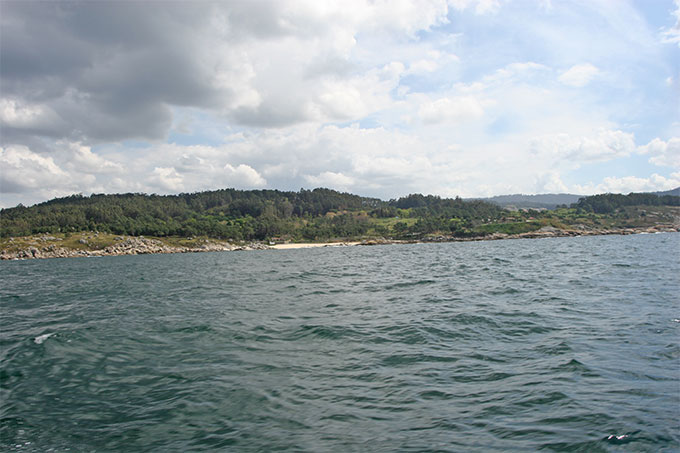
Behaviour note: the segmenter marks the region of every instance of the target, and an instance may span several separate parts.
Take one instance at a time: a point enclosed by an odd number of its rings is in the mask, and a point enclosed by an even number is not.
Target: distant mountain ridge
[[[654,193],[655,195],[662,196],[670,195],[673,196],[680,196],[680,187],[677,187],[677,188],[666,191],[660,192],[651,192]]]
[[[474,200],[478,200],[490,202],[498,205],[502,207],[506,207],[513,206],[517,208],[536,209],[554,209],[560,205],[570,205],[578,202],[579,199],[585,197],[585,195],[567,194],[563,192],[558,194],[545,194],[529,195],[519,194],[505,195],[483,198],[474,198]],[[666,191],[648,192],[660,196],[671,195],[676,196],[680,196],[680,187]]]
[[[478,200],[490,202],[503,207],[514,206],[518,208],[549,209],[553,209],[560,205],[569,205],[576,202],[584,196],[578,195],[560,193],[562,194],[545,194],[529,195],[519,194],[503,195],[485,198],[479,198]]]

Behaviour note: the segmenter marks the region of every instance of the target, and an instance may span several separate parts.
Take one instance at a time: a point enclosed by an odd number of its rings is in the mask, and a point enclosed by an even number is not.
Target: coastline
[[[343,242],[335,242],[313,243],[289,243],[277,244],[268,246],[269,249],[278,250],[296,249],[305,248],[332,247],[353,246],[358,245],[362,245],[362,241],[345,241]]]
[[[204,239],[192,245],[184,245],[170,244],[160,239],[131,236],[116,237],[116,243],[97,249],[88,249],[87,239],[80,238],[79,243],[84,247],[74,248],[60,246],[61,239],[45,235],[19,239],[23,239],[26,246],[0,249],[0,260],[14,260],[111,256],[153,254],[215,252],[265,250],[284,250],[308,248],[422,243],[463,242],[514,239],[533,239],[559,237],[646,234],[666,232],[680,232],[680,224],[632,228],[577,230],[564,230],[548,227],[532,232],[513,234],[496,233],[483,236],[465,237],[456,237],[444,235],[436,235],[411,239],[392,239],[378,238],[348,241],[315,243],[289,243],[269,245],[259,242],[253,242],[246,244],[235,244],[215,239]],[[95,238],[99,233],[82,233],[87,238]],[[10,238],[9,243],[13,242],[15,238]]]

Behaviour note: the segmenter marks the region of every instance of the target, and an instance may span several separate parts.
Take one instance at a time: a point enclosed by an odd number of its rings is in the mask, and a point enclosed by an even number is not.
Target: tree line
[[[501,210],[496,206],[486,202],[425,196],[419,194],[388,201],[320,188],[312,190],[302,189],[298,192],[271,190],[242,190],[230,189],[173,195],[150,195],[138,193],[114,194],[73,195],[55,199],[29,207],[19,206],[0,211],[0,237],[48,233],[87,231],[100,231],[123,235],[180,236],[185,237],[203,235],[218,238],[240,240],[260,240],[281,236],[311,240],[361,236],[371,228],[380,228],[371,219],[398,217],[418,217],[418,231],[428,231],[444,226],[448,229],[450,220],[454,217],[469,221],[486,217],[497,218]]]
[[[0,237],[50,233],[65,233],[81,231],[99,231],[122,235],[175,236],[204,236],[233,240],[263,240],[277,238],[296,240],[322,240],[360,237],[369,233],[382,236],[409,237],[433,233],[441,233],[459,236],[482,234],[487,230],[479,226],[497,222],[503,223],[508,212],[490,202],[416,194],[387,201],[320,188],[312,190],[289,191],[228,189],[173,195],[149,195],[140,193],[76,195],[55,199],[29,207],[20,206],[0,210]],[[572,208],[583,212],[610,213],[624,206],[637,205],[664,205],[680,206],[680,197],[632,193],[628,195],[606,194],[581,198]]]
[[[608,194],[601,194],[580,198],[578,202],[572,205],[573,208],[579,209],[600,214],[605,214],[612,213],[621,208],[628,206],[659,206],[663,205],[670,206],[680,206],[680,196],[666,195],[661,196],[651,193],[631,193],[627,195],[606,193]]]

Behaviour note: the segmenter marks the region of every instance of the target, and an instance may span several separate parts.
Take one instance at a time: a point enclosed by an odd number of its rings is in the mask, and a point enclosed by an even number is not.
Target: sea
[[[495,451],[672,452],[680,451],[680,233],[657,234],[229,252],[12,261],[0,262],[0,452],[161,452],[220,451],[249,452],[485,452]]]

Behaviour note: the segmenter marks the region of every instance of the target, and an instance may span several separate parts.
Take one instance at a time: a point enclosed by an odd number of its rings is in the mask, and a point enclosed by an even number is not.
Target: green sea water
[[[680,233],[482,242],[40,260],[0,262],[0,451],[79,452],[289,451],[293,452],[558,451],[679,451],[680,438]]]

